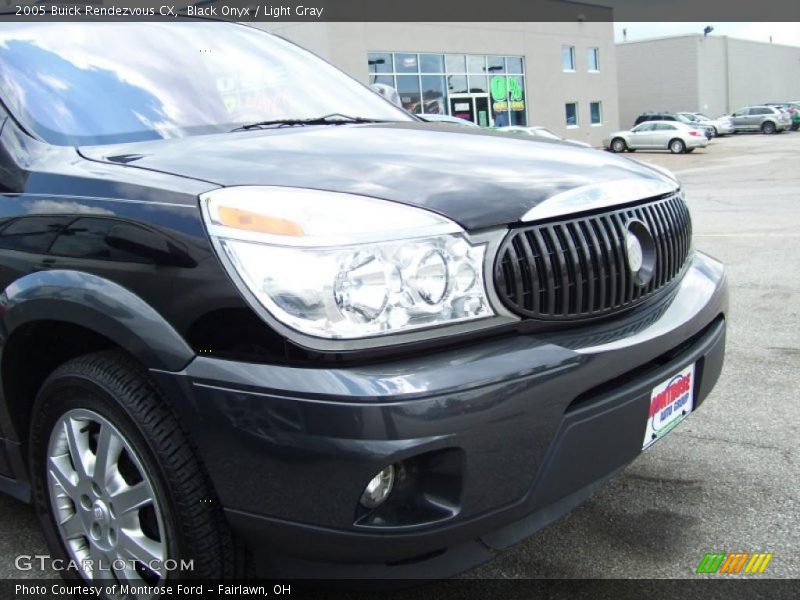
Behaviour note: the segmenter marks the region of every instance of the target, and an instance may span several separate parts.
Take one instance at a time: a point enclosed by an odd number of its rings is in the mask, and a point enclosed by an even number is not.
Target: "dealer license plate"
[[[693,364],[656,386],[651,392],[650,406],[643,444],[643,449],[648,447],[670,431],[692,411],[694,404],[693,392],[694,388],[695,365]]]

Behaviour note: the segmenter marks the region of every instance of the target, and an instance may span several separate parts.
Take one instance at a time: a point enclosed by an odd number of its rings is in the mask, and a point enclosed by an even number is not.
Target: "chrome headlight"
[[[200,196],[206,225],[231,274],[245,286],[255,301],[277,321],[307,336],[344,340],[386,335],[486,318],[495,315],[487,296],[483,277],[486,244],[472,244],[458,224],[426,210],[357,195],[296,188],[242,186],[218,189]]]

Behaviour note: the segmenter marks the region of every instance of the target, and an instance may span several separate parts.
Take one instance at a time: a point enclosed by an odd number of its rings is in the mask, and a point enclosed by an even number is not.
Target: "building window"
[[[602,125],[602,103],[598,101],[590,102],[590,119],[592,125]]]
[[[588,72],[599,72],[599,48],[593,47],[588,49],[587,54]]]
[[[368,64],[370,73],[375,74],[390,73],[394,72],[393,62],[393,57],[391,53],[372,53],[368,55]]]
[[[566,123],[567,127],[578,127],[578,106],[577,102],[571,102],[565,104],[565,109]]]
[[[455,109],[461,115],[466,114],[478,124],[498,126],[515,125],[527,125],[527,111],[525,91],[524,57],[518,56],[378,52],[368,53],[369,82],[389,85],[398,91],[403,107],[418,114],[452,114]]]
[[[562,46],[562,66],[564,72],[575,72],[575,46]]]

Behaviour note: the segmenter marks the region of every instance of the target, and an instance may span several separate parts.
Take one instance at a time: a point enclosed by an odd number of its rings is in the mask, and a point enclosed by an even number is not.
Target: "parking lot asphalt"
[[[800,401],[800,132],[770,136],[738,135],[713,140],[709,146],[690,155],[639,152],[626,156],[670,168],[682,179],[694,217],[695,247],[725,261],[729,272],[731,297],[726,365],[718,385],[699,411],[641,457],[589,502],[533,537],[500,554],[494,561],[464,574],[469,578],[690,578],[706,552],[774,552],[765,576],[800,578],[800,453],[796,444]],[[47,553],[32,509],[21,503],[0,495],[0,578],[52,577],[56,574],[14,569],[16,555]]]

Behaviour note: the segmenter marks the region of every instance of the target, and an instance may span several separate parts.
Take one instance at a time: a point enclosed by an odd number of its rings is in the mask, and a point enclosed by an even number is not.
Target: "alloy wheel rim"
[[[48,446],[46,476],[52,512],[58,533],[76,567],[85,579],[118,581],[135,585],[154,585],[164,580],[167,543],[161,510],[151,480],[130,443],[110,421],[92,410],[72,409],[60,417],[53,427]]]
[[[677,142],[673,142],[672,147],[673,151],[675,152],[679,152],[681,149],[682,145],[681,143],[676,141]]]

